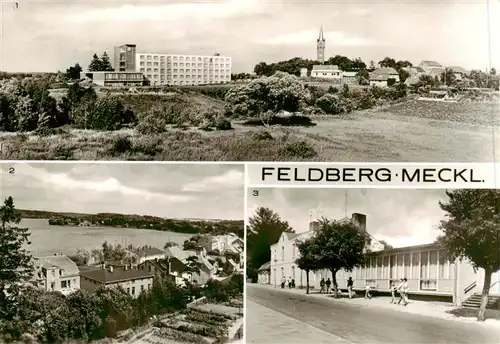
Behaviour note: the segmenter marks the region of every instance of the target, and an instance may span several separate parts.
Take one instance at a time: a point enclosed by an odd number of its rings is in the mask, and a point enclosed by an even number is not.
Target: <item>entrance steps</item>
[[[472,295],[462,303],[462,307],[470,308],[474,308],[478,309],[480,306],[482,297],[480,293],[475,293]],[[500,295],[489,295],[488,300],[487,307],[485,308],[490,309],[500,309]]]

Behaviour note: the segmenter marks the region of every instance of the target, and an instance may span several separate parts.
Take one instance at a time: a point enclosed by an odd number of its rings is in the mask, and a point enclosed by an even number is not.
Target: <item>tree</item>
[[[451,68],[445,68],[445,70],[441,75],[440,81],[447,86],[451,86],[455,81],[456,77],[455,74]]]
[[[20,215],[16,213],[13,198],[8,197],[0,208],[0,308],[0,312],[3,318],[9,319],[13,316],[13,312],[16,311],[13,307],[13,299],[17,296],[19,287],[25,282],[29,281],[33,272],[32,257],[30,253],[23,245],[30,245],[29,238],[30,233],[27,228],[21,228],[17,227],[21,220]]]
[[[336,280],[336,273],[341,269],[351,272],[354,267],[359,266],[365,262],[364,253],[365,246],[369,244],[370,240],[369,235],[358,227],[354,222],[350,221],[341,222],[322,219],[319,223],[319,227],[311,239],[312,241],[312,247],[317,247],[318,267],[330,270],[334,289],[334,297],[338,297],[338,286]]]
[[[375,69],[376,69],[376,67],[374,61],[371,60],[369,66],[369,70],[372,71]]]
[[[100,65],[101,71],[114,71],[114,68],[113,68],[111,63],[109,57],[106,52],[103,52],[102,56],[101,54]]]
[[[263,77],[253,80],[249,84],[233,87],[227,92],[225,99],[228,107],[228,111],[236,117],[262,118],[262,114],[268,114],[268,122],[279,112],[284,111],[295,113],[302,109],[310,97],[310,93],[300,78],[283,72],[276,72],[272,77]]]
[[[69,80],[73,80],[80,79],[80,74],[83,70],[83,68],[78,64],[80,63],[76,63],[75,65],[70,67],[66,70],[65,77]]]
[[[403,84],[410,75],[410,73],[406,70],[402,68],[400,68],[399,70],[398,68],[399,82]]]
[[[459,190],[447,191],[448,201],[439,203],[440,208],[446,212],[448,219],[441,222],[440,228],[444,234],[437,239],[452,258],[461,260],[465,259],[469,260],[475,269],[482,268],[485,272],[482,293],[482,299],[478,314],[478,321],[484,321],[492,274],[500,269],[499,233],[500,229],[500,190],[476,189],[461,189]]]
[[[89,65],[88,70],[91,71],[100,71],[102,70],[101,61],[96,53],[94,53],[93,57]]]
[[[369,81],[370,75],[367,69],[361,69],[356,73],[356,77],[360,85],[369,85]]]
[[[260,207],[256,211],[253,217],[250,218],[248,222],[249,224],[247,228],[247,256],[248,260],[247,271],[248,276],[252,279],[256,277],[256,271],[264,264],[270,261],[271,257],[270,246],[277,243],[283,232],[294,233],[288,222],[282,220],[278,214],[268,208]]]
[[[186,262],[184,268],[184,272],[189,274],[191,277],[191,281],[192,283],[193,275],[199,275],[201,271],[202,265],[199,261],[197,256],[189,256],[186,260]]]
[[[317,255],[318,249],[314,246],[315,242],[311,239],[307,239],[301,242],[297,242],[296,245],[299,251],[299,258],[296,259],[295,262],[300,269],[306,271],[306,294],[309,294],[309,272],[314,271],[318,269],[319,260]]]
[[[392,68],[396,69],[397,67],[397,63],[395,59],[389,57],[385,57],[383,60],[379,61],[379,65],[384,68]]]
[[[177,243],[170,241],[168,242],[166,242],[164,246],[164,249],[171,248],[169,247],[180,246]]]

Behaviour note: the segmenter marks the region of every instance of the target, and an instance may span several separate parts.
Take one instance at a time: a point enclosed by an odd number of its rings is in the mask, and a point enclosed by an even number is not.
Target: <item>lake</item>
[[[100,247],[104,241],[115,244],[139,246],[148,245],[162,249],[165,243],[169,241],[175,242],[181,245],[193,235],[173,232],[127,228],[101,227],[52,226],[51,227],[46,219],[23,219],[18,227],[29,228],[31,234],[29,238],[31,242],[29,248],[35,256],[42,256],[53,255],[54,253],[73,254],[80,248],[89,250]]]

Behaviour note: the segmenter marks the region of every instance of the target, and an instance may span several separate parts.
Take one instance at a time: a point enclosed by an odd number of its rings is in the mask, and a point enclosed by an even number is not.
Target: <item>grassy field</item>
[[[205,132],[197,129],[172,129],[165,133],[156,135],[140,135],[134,130],[125,130],[113,132],[100,132],[68,129],[57,135],[39,137],[33,134],[0,133],[1,159],[125,160],[200,161],[337,161],[352,162],[356,161],[403,162],[492,162],[495,142],[500,142],[499,127],[499,103],[436,103],[411,100],[407,102],[382,108],[355,112],[345,116],[313,118],[314,125],[306,127],[292,127],[274,126],[268,129],[245,125],[240,122],[233,122],[234,130]],[[496,147],[496,158],[500,158],[499,147]]]

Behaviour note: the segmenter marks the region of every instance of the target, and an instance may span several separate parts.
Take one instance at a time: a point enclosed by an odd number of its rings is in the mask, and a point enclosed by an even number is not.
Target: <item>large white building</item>
[[[410,294],[415,295],[440,296],[452,299],[454,304],[461,304],[475,297],[482,290],[484,279],[484,270],[479,268],[476,272],[468,261],[452,261],[437,243],[392,249],[387,249],[372,237],[371,247],[366,252],[367,261],[365,266],[357,267],[350,271],[339,270],[336,275],[336,280],[340,289],[346,289],[348,277],[352,277],[354,281],[354,290],[363,290],[367,283],[375,290],[388,292],[392,282],[396,283],[402,278],[408,278]],[[306,287],[306,272],[298,268],[296,261],[299,255],[296,243],[313,235],[317,227],[317,222],[311,222],[309,231],[297,234],[293,233],[283,233],[277,243],[271,246],[271,257],[270,266],[264,265],[259,272],[259,283],[268,284],[279,287],[282,278],[294,279],[297,287]],[[318,289],[321,279],[332,278],[330,271],[323,270],[309,273],[310,286]],[[490,295],[500,295],[500,270],[492,275],[490,290]],[[354,213],[351,220],[356,223],[361,230],[366,230],[366,216]]]
[[[80,289],[80,281],[79,270],[76,264],[65,255],[52,255],[54,256],[38,257],[34,260],[35,265],[34,278],[36,286],[46,291],[58,291],[66,295],[71,293]]]
[[[136,72],[142,72],[152,85],[195,85],[216,84],[229,83],[231,79],[232,62],[230,57],[222,56],[215,54],[211,56],[203,55],[188,55],[166,54],[144,53],[136,53]]]

